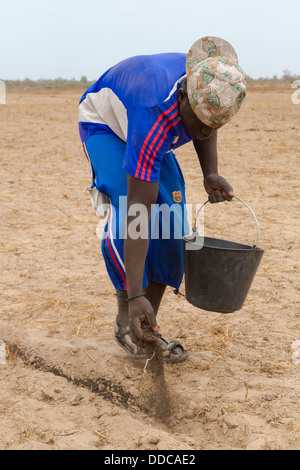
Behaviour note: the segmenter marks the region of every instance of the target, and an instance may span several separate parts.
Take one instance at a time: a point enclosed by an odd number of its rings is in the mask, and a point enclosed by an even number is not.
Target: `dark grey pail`
[[[255,219],[257,227],[257,241],[251,246],[225,240],[206,237],[201,237],[197,231],[197,218],[201,210],[208,201],[204,203],[198,212],[192,234],[183,238],[184,244],[185,278],[186,299],[194,306],[206,310],[224,313],[230,313],[241,309],[243,306],[262,258],[264,250],[257,247],[258,243],[258,222],[251,208],[239,198],[235,197],[248,207]]]

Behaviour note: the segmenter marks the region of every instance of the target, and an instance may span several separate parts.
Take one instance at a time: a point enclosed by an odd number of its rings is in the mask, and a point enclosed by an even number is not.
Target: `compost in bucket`
[[[196,218],[193,235],[183,237],[184,245],[185,277],[186,298],[192,305],[205,310],[214,311],[224,313],[230,313],[241,309],[243,306],[262,258],[264,250],[257,247],[258,241],[258,225],[256,217],[254,216],[257,225],[257,244],[252,246],[225,240],[206,237],[200,237],[196,228],[197,216]],[[200,211],[208,201],[200,208],[197,217]],[[244,203],[250,210],[254,215],[251,209]]]

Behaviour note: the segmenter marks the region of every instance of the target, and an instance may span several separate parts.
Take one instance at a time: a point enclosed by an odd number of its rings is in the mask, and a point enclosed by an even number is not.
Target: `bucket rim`
[[[238,251],[243,251],[247,250],[263,252],[265,250],[254,245],[252,246],[241,243],[219,238],[209,237],[204,236],[204,237],[199,236],[199,237],[204,239],[204,241],[202,245],[202,247],[208,248],[216,250]],[[231,243],[235,244],[240,246],[240,248],[236,247],[224,247],[210,246],[205,244],[205,240],[214,240]],[[194,235],[186,235],[183,237],[183,241],[187,243],[193,243],[196,245],[201,245],[192,240],[189,240],[188,237],[192,237]],[[197,238],[195,234],[195,239]]]

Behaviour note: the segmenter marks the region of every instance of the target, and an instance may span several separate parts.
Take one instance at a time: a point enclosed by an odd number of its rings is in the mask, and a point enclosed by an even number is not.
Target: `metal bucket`
[[[230,313],[241,309],[243,306],[260,263],[264,252],[263,249],[258,248],[259,228],[255,215],[249,206],[239,198],[235,197],[247,207],[251,212],[255,220],[257,229],[257,239],[252,246],[242,244],[225,240],[206,237],[202,237],[198,234],[197,227],[197,219],[201,210],[210,201],[207,201],[202,205],[197,214],[192,235],[183,237],[184,245],[185,279],[186,298],[192,305],[205,310],[214,311],[224,313]]]

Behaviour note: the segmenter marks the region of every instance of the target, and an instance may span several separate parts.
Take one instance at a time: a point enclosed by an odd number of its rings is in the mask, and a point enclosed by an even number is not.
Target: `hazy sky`
[[[241,65],[249,76],[256,78],[262,76],[266,77],[281,76],[284,69],[289,69],[292,73],[300,74],[300,0],[196,0],[29,0],[3,0],[0,6],[0,37],[1,43],[0,80],[23,79],[27,77],[31,79],[64,77],[68,79],[86,77],[90,80],[95,80],[108,68],[123,59],[134,55],[167,52],[187,52],[194,41],[203,36],[210,35],[220,36],[229,41],[236,49]]]

